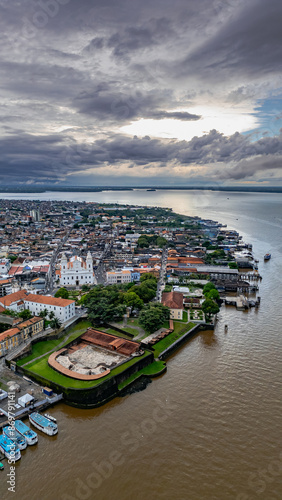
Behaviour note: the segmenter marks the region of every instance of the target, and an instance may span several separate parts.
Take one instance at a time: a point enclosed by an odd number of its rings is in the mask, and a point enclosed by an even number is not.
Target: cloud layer
[[[262,116],[259,109],[275,96],[279,100],[281,89],[282,34],[280,24],[282,5],[279,0],[252,0],[245,2],[238,0],[177,0],[173,3],[166,0],[142,1],[114,0],[48,0],[32,1],[0,0],[0,37],[2,49],[0,58],[1,96],[0,111],[1,179],[3,183],[43,182],[96,183],[102,178],[118,178],[121,184],[134,184],[134,179],[158,179],[158,184],[169,184],[171,177],[180,182],[206,182],[209,178],[223,183],[258,182],[281,183],[282,135],[277,133],[282,114],[280,109],[271,109]],[[192,126],[205,118],[205,108],[223,109],[232,107],[235,116],[256,116],[261,127],[256,131],[226,135],[220,130],[207,130],[201,135],[188,140],[166,139],[147,135],[145,124],[143,134],[137,137],[120,133],[123,126],[142,120],[168,121]],[[203,109],[202,113],[193,112],[197,107]]]

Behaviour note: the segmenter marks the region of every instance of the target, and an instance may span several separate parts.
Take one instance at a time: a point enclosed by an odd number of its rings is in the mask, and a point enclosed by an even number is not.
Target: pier
[[[236,307],[238,311],[239,310],[244,310],[248,309],[252,307],[258,307],[260,303],[260,297],[259,297],[255,300],[256,301],[247,299],[244,295],[240,295],[237,297],[229,297],[224,299],[224,303],[227,305],[231,305]]]
[[[24,408],[19,409],[19,410],[14,413],[13,414],[13,418],[16,419],[20,419],[27,418],[30,412],[33,411],[37,411],[39,412],[46,409],[51,406],[60,401],[63,399],[63,394],[58,394],[60,395],[55,395],[51,397],[48,397],[43,400],[35,402],[35,403]],[[8,420],[4,420],[6,421],[0,423],[0,429],[9,424]],[[0,411],[4,413],[4,414],[8,419],[8,411],[0,407]]]

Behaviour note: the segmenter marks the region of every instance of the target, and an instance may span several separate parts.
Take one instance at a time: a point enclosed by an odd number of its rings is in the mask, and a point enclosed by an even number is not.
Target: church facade
[[[82,257],[74,256],[68,260],[64,252],[61,259],[60,274],[60,285],[65,287],[66,286],[81,286],[85,284],[91,285],[95,283],[95,278],[93,270],[93,260],[89,251],[85,261]]]

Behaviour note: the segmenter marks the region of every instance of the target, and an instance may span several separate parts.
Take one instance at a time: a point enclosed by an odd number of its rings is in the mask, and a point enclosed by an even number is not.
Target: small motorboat
[[[45,413],[44,416],[50,420],[56,423],[57,422],[56,418],[47,413]]]
[[[266,253],[264,256],[264,260],[267,261],[271,259],[271,254],[270,253]]]

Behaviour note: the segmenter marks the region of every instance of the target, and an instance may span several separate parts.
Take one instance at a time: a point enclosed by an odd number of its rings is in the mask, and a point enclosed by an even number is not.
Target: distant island
[[[8,186],[10,185],[2,185],[0,188],[0,193],[42,193],[50,191],[51,192],[92,192],[115,191],[132,191],[136,189],[149,191],[164,190],[197,190],[243,192],[253,192],[276,193],[282,193],[282,186],[206,186],[159,186],[152,187],[146,186],[119,186],[121,187],[113,186],[66,186],[42,185],[38,186],[22,185]]]

